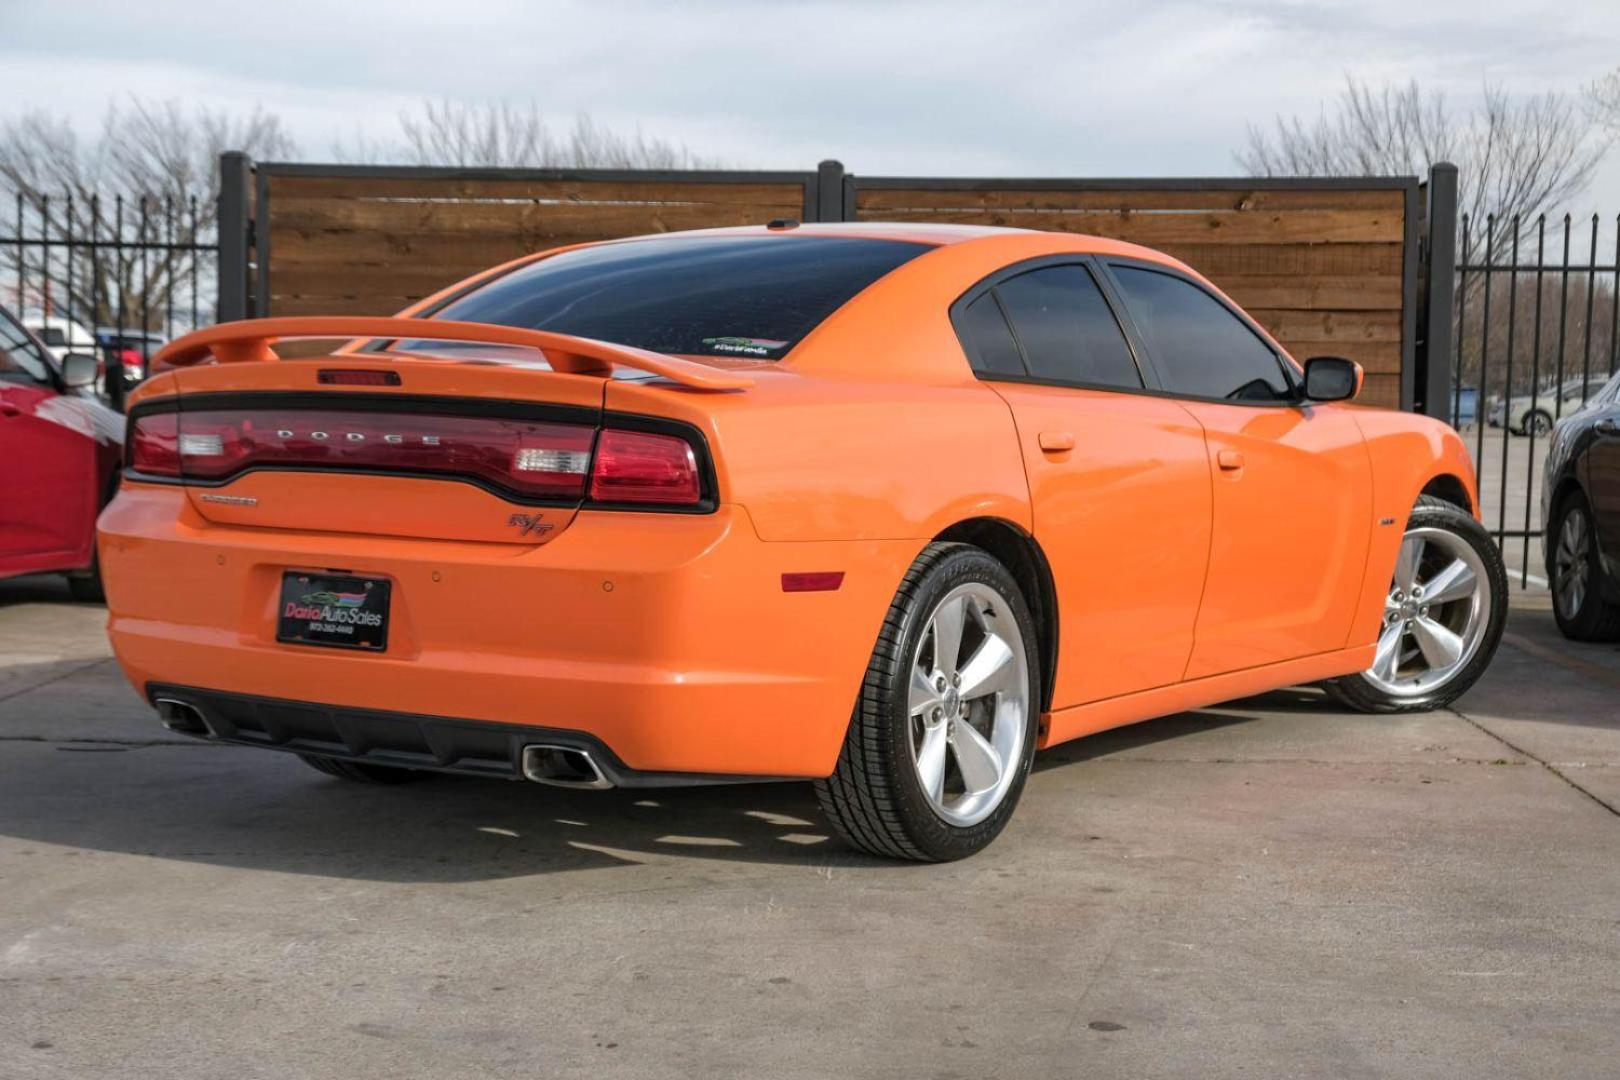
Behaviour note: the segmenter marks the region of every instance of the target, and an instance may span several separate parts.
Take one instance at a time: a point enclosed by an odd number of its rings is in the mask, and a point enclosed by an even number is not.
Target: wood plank
[[[1400,409],[1401,378],[1398,372],[1389,374],[1374,374],[1370,373],[1365,376],[1362,392],[1356,400],[1356,404],[1391,409]]]
[[[1158,250],[1183,262],[1216,281],[1227,275],[1298,276],[1391,276],[1399,280],[1403,271],[1404,248],[1402,244],[1235,244],[1160,244]]]
[[[762,224],[781,213],[782,208],[749,204],[713,205],[486,202],[315,200],[285,200],[271,203],[269,221],[273,237],[285,230],[313,233],[324,232],[381,231],[392,233],[518,233],[535,236],[580,237],[615,237],[732,225]]]
[[[1279,338],[1280,342],[1295,359],[1301,362],[1315,356],[1338,356],[1347,358],[1359,363],[1367,374],[1397,374],[1401,371],[1402,349],[1400,343],[1373,342],[1316,341],[1294,338]]]
[[[1363,311],[1246,309],[1253,318],[1280,339],[1294,339],[1327,342],[1401,342],[1402,318],[1400,311]]]
[[[804,191],[800,183],[676,181],[524,180],[326,177],[272,176],[268,180],[271,205],[284,198],[333,198],[345,200],[415,198],[465,200],[488,199],[541,199],[589,202],[604,201],[638,201],[722,204],[782,204],[802,211]]]
[[[951,210],[947,211],[897,211],[885,213],[886,220],[905,222],[921,221],[1037,229],[1045,231],[1075,233],[1129,241],[1155,247],[1167,244],[1230,243],[1270,245],[1319,244],[1401,243],[1404,233],[1401,213],[1380,210],[1244,211],[1193,211],[1170,213],[1083,211],[1055,213],[1009,210]]]
[[[1398,276],[1331,276],[1306,277],[1282,275],[1265,275],[1221,274],[1218,286],[1243,308],[1314,310],[1400,310],[1402,302],[1402,282]]]
[[[1085,190],[1038,191],[1025,189],[1002,189],[978,192],[920,188],[863,188],[857,180],[857,212],[861,219],[878,219],[895,212],[968,212],[992,210],[1311,210],[1371,210],[1403,211],[1405,193],[1398,189],[1248,189],[1228,191],[1196,190]]]
[[[339,296],[371,294],[382,295],[427,294],[488,269],[488,264],[404,263],[336,264],[273,259],[272,291],[277,295],[320,295]]]
[[[331,233],[288,232],[273,233],[270,265],[272,274],[286,261],[340,266],[357,265],[385,266],[390,263],[415,260],[446,265],[488,267],[528,254],[575,242],[567,239],[490,234],[432,235],[426,234],[392,235],[379,232]]]

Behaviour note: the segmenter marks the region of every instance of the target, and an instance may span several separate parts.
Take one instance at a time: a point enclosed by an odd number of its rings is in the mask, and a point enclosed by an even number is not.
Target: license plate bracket
[[[276,641],[285,643],[381,652],[387,649],[391,582],[383,578],[288,571],[283,574],[278,607]]]

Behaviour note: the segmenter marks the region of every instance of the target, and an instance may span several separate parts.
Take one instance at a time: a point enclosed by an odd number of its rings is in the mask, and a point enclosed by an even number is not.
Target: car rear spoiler
[[[188,366],[212,358],[221,364],[280,360],[270,347],[273,342],[291,339],[405,339],[465,342],[528,348],[540,351],[556,372],[610,377],[615,368],[635,369],[657,375],[693,389],[711,391],[744,389],[754,384],[751,376],[648,350],[559,333],[481,323],[415,318],[334,316],[269,318],[228,322],[188,334],[164,346],[154,357],[154,365]]]

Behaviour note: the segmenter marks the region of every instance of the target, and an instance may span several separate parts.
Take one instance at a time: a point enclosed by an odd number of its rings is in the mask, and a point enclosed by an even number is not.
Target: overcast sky
[[[0,0],[0,56],[5,108],[47,106],[92,127],[111,97],[126,93],[245,108],[260,105],[283,116],[305,160],[330,159],[334,144],[359,133],[387,138],[401,109],[425,97],[538,102],[564,126],[580,111],[615,129],[640,129],[740,167],[805,168],[828,156],[868,174],[1128,176],[1233,174],[1246,125],[1284,113],[1313,114],[1340,89],[1345,71],[1372,81],[1417,79],[1465,104],[1488,78],[1517,92],[1574,91],[1620,63],[1620,1],[1566,0],[1554,13],[1492,0],[1356,0],[1326,3],[1112,0],[1090,3],[593,2],[549,3],[532,0],[319,0],[181,3],[80,0]],[[1619,152],[1590,191],[1591,208],[1620,212]]]

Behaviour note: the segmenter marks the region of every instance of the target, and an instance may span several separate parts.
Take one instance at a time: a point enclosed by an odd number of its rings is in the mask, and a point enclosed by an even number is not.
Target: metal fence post
[[[821,161],[817,167],[815,218],[816,222],[835,222],[843,220],[843,197],[845,170],[841,162],[834,159]]]
[[[220,155],[220,182],[217,219],[217,297],[216,320],[222,322],[253,317],[249,260],[252,247],[250,232],[252,226],[251,201],[253,164],[244,152],[228,151]]]
[[[1455,165],[1441,161],[1431,166],[1427,186],[1424,246],[1425,261],[1422,332],[1418,345],[1416,404],[1418,411],[1454,424],[1451,376],[1456,285],[1458,200],[1458,170]],[[1476,413],[1483,405],[1483,396],[1476,397]]]

